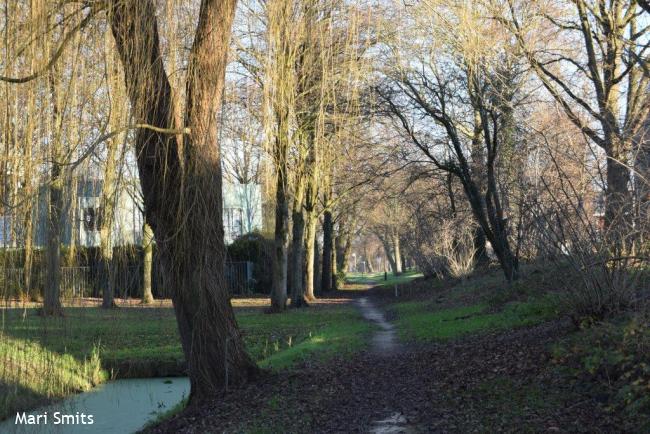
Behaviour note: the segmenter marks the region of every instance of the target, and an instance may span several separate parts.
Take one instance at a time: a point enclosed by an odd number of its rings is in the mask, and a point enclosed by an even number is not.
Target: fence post
[[[246,288],[248,292],[252,292],[251,283],[253,279],[253,271],[254,263],[250,261],[246,261]]]

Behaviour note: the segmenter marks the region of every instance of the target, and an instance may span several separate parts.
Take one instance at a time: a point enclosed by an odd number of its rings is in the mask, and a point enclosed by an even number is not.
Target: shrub
[[[272,275],[272,262],[273,240],[267,238],[258,232],[253,232],[242,236],[233,241],[227,248],[227,259],[234,262],[245,261],[249,261],[253,263],[253,292],[266,293],[270,291]]]

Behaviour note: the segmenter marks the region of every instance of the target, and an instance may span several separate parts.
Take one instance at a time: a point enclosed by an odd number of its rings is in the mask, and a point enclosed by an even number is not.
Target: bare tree
[[[649,76],[643,73],[644,59],[648,48],[647,35],[648,27],[639,20],[639,10],[636,1],[597,2],[585,0],[577,0],[557,5],[535,2],[524,8],[516,0],[509,0],[505,3],[491,2],[494,15],[513,35],[539,80],[572,122],[595,144],[606,153],[605,226],[614,244],[620,244],[630,231],[633,212],[630,185],[630,161],[633,139],[648,113],[647,94]]]

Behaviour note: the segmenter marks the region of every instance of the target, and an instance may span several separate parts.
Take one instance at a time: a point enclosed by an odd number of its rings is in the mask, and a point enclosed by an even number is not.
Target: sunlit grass
[[[0,340],[0,419],[19,409],[27,409],[70,394],[86,390],[109,377],[146,377],[182,374],[183,358],[173,308],[126,308],[107,310],[93,308],[66,308],[64,318],[44,318],[38,315],[35,309],[28,309],[23,317],[23,309],[8,309],[4,311],[4,328]],[[282,369],[309,358],[321,360],[336,354],[346,354],[357,350],[364,345],[364,334],[371,330],[352,306],[339,305],[298,310],[290,310],[282,314],[264,314],[262,310],[237,312],[236,314],[249,354],[264,367]]]
[[[37,342],[3,336],[0,339],[0,361],[2,365],[0,372],[0,420],[17,410],[26,408],[55,399],[64,397],[70,394],[88,390],[106,379],[105,371],[102,370],[97,348],[93,349],[88,356],[82,359],[78,359],[68,354],[61,354],[47,349]]]
[[[536,324],[557,315],[554,309],[554,303],[549,299],[545,298],[522,302],[509,303],[497,311],[490,310],[488,304],[482,303],[466,306],[443,309],[437,309],[430,304],[421,301],[413,302],[397,303],[393,307],[398,317],[396,323],[401,337],[405,339],[412,339],[424,341],[453,339],[465,335],[475,333],[483,333],[491,331],[508,329]]]
[[[346,276],[346,282],[354,285],[359,284],[368,284],[374,286],[387,286],[400,285],[408,283],[415,279],[423,276],[423,274],[415,270],[409,270],[399,275],[396,275],[392,273],[387,273],[386,276],[383,272],[367,273],[348,273]]]

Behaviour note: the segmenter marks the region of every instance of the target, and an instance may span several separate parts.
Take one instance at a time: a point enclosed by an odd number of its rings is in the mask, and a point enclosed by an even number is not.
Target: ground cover
[[[422,273],[416,270],[408,270],[398,275],[391,273],[387,273],[385,277],[384,272],[364,273],[347,273],[346,278],[346,282],[350,285],[357,285],[359,284],[375,286],[382,286],[391,287],[395,285],[401,285],[409,283],[416,279],[423,277]]]
[[[646,318],[620,318],[579,331],[570,318],[558,270],[546,270],[534,265],[524,266],[525,274],[521,281],[507,286],[498,270],[482,272],[466,280],[418,280],[402,286],[396,297],[392,288],[377,286],[366,295],[387,312],[405,345],[400,353],[361,352],[321,362],[303,364],[283,375],[274,375],[201,406],[187,409],[149,430],[158,433],[192,433],[210,431],[259,433],[292,432],[338,432],[342,431],[368,432],[381,421],[393,418],[400,422],[391,428],[417,432],[647,432],[649,427],[643,413],[647,408],[649,338]],[[352,276],[352,288],[359,289],[365,281]]]
[[[6,309],[2,311],[4,325],[0,339],[0,397],[0,420],[18,409],[28,409],[52,399],[61,398],[69,394],[86,390],[108,378],[143,378],[183,374],[184,366],[173,310],[169,307],[154,308],[132,307],[109,310],[93,307],[67,307],[63,318],[40,317],[35,308],[23,309]],[[364,347],[366,340],[363,336],[371,331],[371,326],[362,320],[355,310],[340,300],[333,300],[331,304],[322,303],[306,310],[292,310],[280,315],[268,315],[263,312],[264,303],[257,300],[237,302],[236,314],[246,345],[251,355],[263,368],[282,369],[307,359],[324,360],[333,355],[351,353]]]

